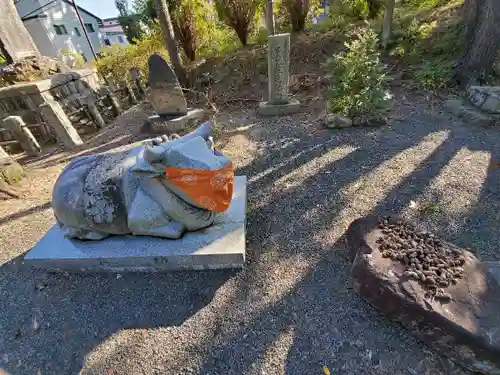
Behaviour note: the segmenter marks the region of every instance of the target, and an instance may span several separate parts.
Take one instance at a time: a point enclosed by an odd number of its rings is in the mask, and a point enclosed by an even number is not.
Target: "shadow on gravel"
[[[329,228],[349,202],[336,194],[340,189],[357,180],[400,152],[418,144],[425,136],[438,131],[448,131],[448,138],[440,145],[411,173],[391,189],[382,201],[378,202],[370,212],[375,214],[400,213],[409,203],[411,198],[421,194],[461,149],[489,152],[493,161],[500,161],[500,135],[496,129],[472,128],[466,125],[450,126],[447,121],[423,117],[397,124],[391,129],[384,129],[369,137],[359,132],[359,142],[351,142],[357,149],[343,158],[319,169],[299,186],[273,197],[269,202],[249,212],[249,252],[255,264],[274,247],[280,250],[278,256],[285,258],[299,255],[305,258],[317,258],[318,262],[291,290],[235,333],[219,339],[220,344],[211,346],[198,374],[214,373],[218,374],[269,373],[269,368],[262,367],[274,353],[286,353],[286,358],[276,358],[276,363],[286,363],[285,374],[320,373],[322,365],[328,365],[332,373],[388,375],[399,369],[401,374],[427,373],[428,368],[435,375],[463,374],[462,370],[425,352],[418,341],[389,321],[363,301],[352,290],[350,284],[350,263],[346,257],[346,243],[342,236],[332,247],[316,240],[315,235],[321,231]],[[500,169],[490,167],[479,200],[474,209],[457,218],[463,225],[457,237],[458,244],[469,246],[477,245],[468,226],[475,223],[475,230],[482,230],[482,235],[490,239],[488,245],[498,247],[500,240],[498,236]],[[249,186],[251,196],[270,188],[278,179],[314,158],[320,157],[331,148],[350,143],[341,136],[334,141],[324,139],[324,147],[307,156],[273,171]],[[239,293],[233,298],[237,305],[244,304],[257,281],[264,276],[251,264],[246,278],[238,280]],[[278,148],[263,151],[264,156],[238,173],[251,175],[252,171],[272,168],[274,161],[287,157]],[[302,150],[307,146],[302,144],[296,148]],[[312,141],[304,136],[306,143]],[[406,371],[409,367],[416,372]]]
[[[185,320],[210,303],[217,289],[234,275],[233,271],[188,272],[141,274],[125,274],[118,278],[115,274],[73,275],[51,274],[23,266],[21,256],[0,267],[0,298],[2,306],[0,318],[0,368],[11,374],[36,374],[39,368],[41,374],[77,374],[82,367],[85,356],[106,338],[123,329],[141,329],[182,325]],[[142,335],[138,331],[137,340],[141,340]]]
[[[492,161],[499,161],[500,135],[491,130],[451,125],[444,118],[411,117],[388,128],[372,130],[354,128],[312,134],[297,126],[281,129],[269,122],[257,141],[264,146],[261,155],[236,173],[249,176],[248,233],[248,267],[234,279],[238,291],[221,312],[221,326],[210,342],[198,343],[204,354],[196,374],[247,374],[274,373],[273,368],[264,368],[264,363],[285,364],[286,375],[321,373],[321,365],[327,365],[333,373],[364,375],[425,374],[427,369],[419,367],[428,362],[434,375],[457,373],[455,369],[443,368],[438,359],[423,350],[417,341],[366,304],[352,290],[349,283],[350,263],[347,259],[342,227],[336,229],[335,240],[328,244],[316,236],[323,231],[333,230],[343,212],[354,203],[339,192],[401,152],[418,145],[427,135],[444,130],[449,135],[411,174],[394,185],[380,202],[369,202],[373,214],[400,213],[412,197],[422,193],[459,150],[464,148],[492,153]],[[179,324],[210,302],[216,290],[234,274],[230,272],[207,272],[141,275],[125,275],[119,279],[112,275],[80,276],[49,276],[18,268],[19,259],[0,268],[0,293],[7,310],[0,315],[0,332],[7,332],[0,339],[0,349],[7,348],[13,357],[5,368],[15,374],[34,374],[39,366],[43,373],[75,373],[80,369],[85,355],[108,336],[122,329],[171,326]],[[306,259],[312,266],[272,303],[245,321],[231,321],[232,309],[243,309],[254,296],[273,288],[265,282],[269,277],[260,266],[270,253],[278,262],[294,257]],[[491,232],[498,229],[500,176],[493,166],[489,171],[477,206],[456,220],[464,222],[460,245],[477,245],[466,232],[471,222],[491,238],[484,246],[500,246],[500,238]],[[322,158],[322,162],[296,186],[269,195],[278,180],[303,166],[308,166]],[[114,351],[102,353],[103,359],[127,355],[135,351],[134,344],[126,342],[115,346]],[[354,150],[340,158],[329,160],[329,151],[348,145]],[[176,363],[176,374],[189,374],[186,363]],[[38,332],[33,332],[32,319],[36,316],[41,327]],[[16,368],[17,353],[23,353],[21,368]],[[355,220],[359,214],[354,210],[348,220]],[[480,210],[489,207],[486,215]]]
[[[0,226],[12,220],[14,220],[22,218],[22,217],[30,215],[36,212],[45,210],[49,208],[51,208],[51,202],[46,202],[46,203],[39,205],[36,206],[29,209],[22,210],[2,218],[0,218]]]

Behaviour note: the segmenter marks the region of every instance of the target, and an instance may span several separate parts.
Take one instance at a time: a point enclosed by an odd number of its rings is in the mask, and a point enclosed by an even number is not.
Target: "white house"
[[[103,20],[102,24],[100,27],[101,32],[103,36],[103,40],[105,45],[119,44],[120,45],[128,45],[129,43],[121,25],[120,24],[117,18],[108,18]]]
[[[75,9],[71,1],[65,0],[16,0],[16,6],[17,10],[24,24],[42,55],[54,57],[59,57],[63,51],[70,51],[81,54],[85,61],[92,60],[93,55],[87,40],[84,34]],[[100,31],[101,19],[83,8],[77,7],[81,16],[95,52],[98,52],[103,46],[103,39]]]

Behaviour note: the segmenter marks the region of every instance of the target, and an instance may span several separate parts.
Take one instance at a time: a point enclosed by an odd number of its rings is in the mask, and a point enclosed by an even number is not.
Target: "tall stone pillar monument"
[[[40,56],[36,46],[24,25],[18,14],[13,0],[0,0],[0,51],[5,57],[9,63],[31,56]]]
[[[259,114],[265,116],[282,115],[286,115],[298,112],[300,109],[300,104],[297,100],[289,99],[288,93],[289,89],[289,75],[290,53],[290,34],[269,35],[268,39],[268,72],[269,98],[267,102],[260,102],[258,109]]]

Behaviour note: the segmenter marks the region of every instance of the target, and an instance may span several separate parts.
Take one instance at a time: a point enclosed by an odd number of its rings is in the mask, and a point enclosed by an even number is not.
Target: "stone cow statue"
[[[66,237],[90,240],[100,240],[112,234],[150,235],[174,239],[178,239],[187,231],[192,231],[211,226],[218,212],[222,212],[228,207],[232,197],[234,173],[231,161],[213,149],[212,132],[210,123],[205,123],[194,131],[182,137],[174,136],[170,140],[166,135],[125,151],[84,156],[73,159],[60,175],[53,189],[52,204],[56,218]]]

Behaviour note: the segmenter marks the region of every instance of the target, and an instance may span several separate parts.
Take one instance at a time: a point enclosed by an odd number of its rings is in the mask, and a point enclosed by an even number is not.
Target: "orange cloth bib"
[[[185,168],[166,167],[166,176],[169,182],[183,190],[191,199],[207,210],[215,212],[223,212],[227,210],[230,204],[232,197],[234,185],[234,172],[232,163],[229,163],[227,166],[218,170],[205,170]]]

